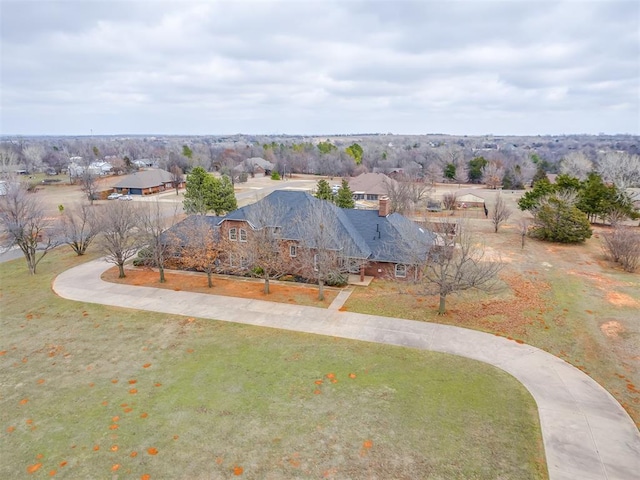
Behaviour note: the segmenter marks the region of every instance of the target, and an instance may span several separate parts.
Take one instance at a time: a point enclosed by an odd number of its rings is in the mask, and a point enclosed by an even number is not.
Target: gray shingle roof
[[[278,218],[270,221],[281,228],[281,238],[300,241],[302,234],[299,219],[313,218],[311,211],[322,203],[333,212],[337,221],[338,231],[335,238],[336,243],[335,248],[341,250],[349,257],[396,263],[410,263],[417,258],[425,258],[434,240],[434,234],[423,230],[416,224],[402,215],[395,213],[385,217],[380,217],[377,210],[342,209],[329,202],[318,199],[305,192],[297,191],[276,190],[256,204],[248,205],[232,212],[218,221],[231,220],[244,221],[256,223],[261,208],[260,203],[265,202],[273,207],[269,211],[278,213]]]
[[[191,215],[182,221],[173,226],[163,233],[162,241],[165,242],[169,241],[173,242],[177,238],[183,246],[188,241],[190,233],[197,230],[203,223],[208,225],[212,228],[217,228],[219,224],[224,217],[201,215]]]
[[[396,263],[413,263],[416,258],[425,258],[434,240],[433,234],[420,228],[416,223],[397,213],[392,214],[386,217],[380,217],[377,210],[365,210],[343,209],[345,213],[353,225],[366,242],[371,252],[369,260]]]
[[[313,218],[312,211],[319,208],[319,204],[324,203],[326,208],[330,208],[337,221],[338,231],[335,236],[335,250],[343,250],[346,255],[357,258],[368,258],[371,252],[363,238],[353,226],[342,210],[331,203],[317,199],[306,192],[281,190],[277,190],[262,199],[259,203],[264,202],[272,206],[270,211],[277,212],[278,217],[275,221],[281,229],[282,238],[299,241],[302,239],[301,220],[308,218]],[[229,213],[225,218],[229,220],[242,220],[252,223],[257,223],[254,219],[259,215],[261,206],[257,204],[252,204]]]
[[[129,189],[134,188],[140,188],[142,189],[156,187],[173,181],[172,174],[164,170],[158,169],[151,169],[136,172],[126,176],[113,186],[115,188],[120,189],[125,188]]]

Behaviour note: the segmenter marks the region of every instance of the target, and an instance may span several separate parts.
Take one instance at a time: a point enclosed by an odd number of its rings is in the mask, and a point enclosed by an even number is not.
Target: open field
[[[2,478],[20,478],[32,470],[34,478],[236,478],[418,478],[428,474],[434,478],[546,478],[537,413],[534,402],[526,390],[510,376],[484,364],[452,356],[175,316],[159,315],[62,300],[50,291],[53,276],[81,261],[67,249],[58,249],[44,259],[35,278],[28,275],[21,259],[0,265],[2,312],[0,442]]]

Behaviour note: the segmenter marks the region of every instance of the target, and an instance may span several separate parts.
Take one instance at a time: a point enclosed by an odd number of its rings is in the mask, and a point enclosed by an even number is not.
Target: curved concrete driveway
[[[538,407],[550,480],[640,480],[640,433],[626,412],[608,392],[588,376],[562,360],[536,348],[485,333],[451,326],[260,301],[143,287],[126,286],[102,281],[99,275],[112,265],[99,259],[71,269],[58,276],[52,287],[60,297],[79,301],[226,321],[430,350],[458,355],[489,363],[512,374],[532,393]]]

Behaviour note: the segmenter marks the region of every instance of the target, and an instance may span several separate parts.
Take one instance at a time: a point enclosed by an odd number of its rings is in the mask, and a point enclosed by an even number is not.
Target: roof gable
[[[224,220],[244,220],[251,224],[253,228],[257,227],[255,217],[260,214],[261,207],[260,203],[264,202],[271,206],[270,211],[277,213],[277,218],[269,221],[278,225],[272,225],[280,227],[282,238],[301,241],[304,234],[300,226],[300,219],[313,218],[312,210],[318,208],[318,204],[322,203],[332,211],[337,220],[336,243],[335,248],[343,250],[346,255],[361,258],[367,258],[371,253],[366,243],[359,233],[353,226],[343,211],[332,203],[318,199],[306,192],[283,190],[276,190],[265,197],[257,203],[246,206],[229,213]]]
[[[434,234],[423,229],[419,225],[398,213],[394,213],[386,217],[380,217],[377,210],[365,210],[345,209],[344,211],[354,227],[366,242],[371,254],[369,260],[376,261],[399,263],[411,263],[416,257],[425,258],[434,241]]]

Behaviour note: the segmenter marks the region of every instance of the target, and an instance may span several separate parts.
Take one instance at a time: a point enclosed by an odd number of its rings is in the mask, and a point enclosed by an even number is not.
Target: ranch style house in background
[[[397,182],[383,173],[363,173],[355,177],[349,179],[349,186],[353,194],[354,200],[359,201],[378,201],[381,197],[386,196],[389,189],[389,185],[396,186]]]
[[[218,241],[232,245],[229,254],[220,256],[220,271],[236,271],[245,263],[247,271],[252,263],[248,260],[252,254],[251,235],[257,230],[250,219],[259,217],[262,212],[277,212],[275,224],[265,228],[274,228],[278,233],[280,255],[289,268],[287,274],[297,275],[301,271],[299,261],[301,250],[311,244],[305,236],[315,227],[312,222],[319,222],[315,213],[321,208],[335,219],[326,223],[336,230],[332,236],[334,243],[330,248],[339,256],[345,272],[366,276],[403,279],[418,276],[420,265],[424,264],[435,241],[436,236],[400,214],[396,213],[389,214],[389,201],[385,198],[379,198],[379,210],[344,209],[300,191],[276,190],[258,202],[238,209],[223,217],[192,215],[168,230],[165,238],[184,243],[188,241],[188,232],[193,231],[199,222],[206,221],[213,227]]]
[[[176,188],[174,184],[174,178],[172,174],[162,169],[150,169],[139,171],[124,177],[113,186],[113,192],[117,193],[135,195],[146,195],[161,192],[169,189]],[[185,186],[183,179],[177,187],[181,188]]]

